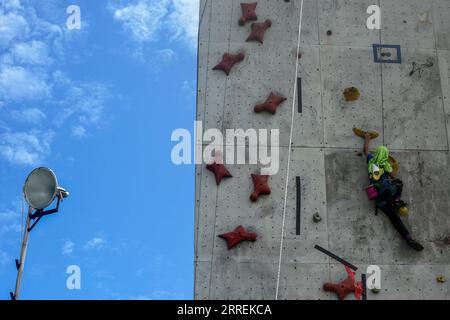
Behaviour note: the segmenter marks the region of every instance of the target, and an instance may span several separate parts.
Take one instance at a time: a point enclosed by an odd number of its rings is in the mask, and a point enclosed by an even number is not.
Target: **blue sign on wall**
[[[374,62],[377,63],[395,63],[400,64],[401,62],[401,50],[400,45],[391,45],[377,44],[373,44]]]

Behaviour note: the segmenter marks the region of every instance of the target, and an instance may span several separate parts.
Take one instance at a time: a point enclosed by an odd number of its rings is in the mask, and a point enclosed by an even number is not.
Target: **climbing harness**
[[[296,60],[295,75],[295,79],[294,83],[291,116],[290,136],[288,148],[288,156],[287,163],[286,178],[284,199],[283,212],[281,233],[280,248],[278,267],[276,288],[275,299],[278,300],[279,287],[280,281],[281,263],[283,247],[284,230],[286,213],[287,199],[288,188],[289,180],[290,164],[292,143],[293,135],[294,113],[295,107],[295,97],[297,85],[297,81],[298,67],[299,63],[298,58]],[[302,19],[303,5],[303,0],[301,0],[299,16],[298,39],[296,57],[298,57],[299,51],[300,51]]]

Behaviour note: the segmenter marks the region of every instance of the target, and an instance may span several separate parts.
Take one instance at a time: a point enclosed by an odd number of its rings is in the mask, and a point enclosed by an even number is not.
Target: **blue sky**
[[[179,127],[192,130],[195,114],[197,25],[198,21],[198,1],[194,0],[70,0],[0,0],[0,299],[9,299],[9,291],[14,290],[15,274],[14,259],[19,256],[22,195],[22,185],[28,173],[36,166],[49,166],[56,172],[60,183],[72,194],[62,205],[61,212],[43,219],[31,233],[22,289],[22,299],[189,299],[193,298],[194,166],[175,166],[171,160],[171,132]],[[81,269],[81,290],[67,290],[66,285],[66,267],[77,264]],[[81,8],[81,30],[68,30],[66,26],[67,8],[71,3]]]

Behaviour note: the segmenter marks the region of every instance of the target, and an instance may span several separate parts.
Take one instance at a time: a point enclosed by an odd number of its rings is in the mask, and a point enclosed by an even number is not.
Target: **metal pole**
[[[33,211],[33,210],[29,205],[28,211],[27,220],[25,228],[24,237],[22,243],[19,263],[15,289],[14,295],[13,299],[17,300],[19,299],[20,289],[22,281],[22,277],[24,268],[25,260],[27,251],[28,241],[29,232],[28,230],[30,226],[31,217],[30,219],[30,217]]]

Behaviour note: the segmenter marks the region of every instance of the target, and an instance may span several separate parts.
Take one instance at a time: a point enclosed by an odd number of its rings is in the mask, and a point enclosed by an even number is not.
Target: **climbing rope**
[[[293,91],[293,97],[291,115],[290,140],[289,138],[288,153],[286,178],[284,200],[283,213],[281,234],[280,247],[279,259],[278,268],[276,289],[275,300],[279,299],[278,298],[281,268],[281,263],[283,247],[284,231],[286,211],[287,202],[287,198],[289,179],[290,167],[291,153],[291,149],[293,134],[294,115],[295,107],[295,100],[297,84],[298,65],[299,65],[298,59],[300,49],[302,20],[303,4],[303,0],[301,0],[299,16],[298,39],[296,56],[295,79]]]
[[[208,4],[208,0],[205,0],[205,2],[204,6],[202,10],[202,12],[199,18],[199,30],[200,30],[203,20],[203,15],[204,17],[205,10]]]

